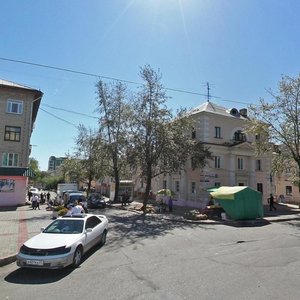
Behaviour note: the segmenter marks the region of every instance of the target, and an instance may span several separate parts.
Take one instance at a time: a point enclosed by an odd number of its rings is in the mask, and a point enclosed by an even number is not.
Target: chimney
[[[245,108],[243,108],[239,110],[241,116],[245,117],[246,119],[247,115],[247,109]]]

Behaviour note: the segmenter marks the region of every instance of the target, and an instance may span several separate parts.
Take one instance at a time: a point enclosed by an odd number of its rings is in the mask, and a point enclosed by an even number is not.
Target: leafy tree
[[[269,151],[275,153],[273,163],[273,172],[279,174],[284,171],[287,166],[290,167],[292,161],[297,166],[294,180],[300,183],[299,177],[300,167],[300,77],[294,78],[287,76],[282,76],[278,86],[278,90],[276,93],[271,90],[267,90],[273,101],[265,101],[264,99],[260,99],[259,104],[255,106],[253,104],[250,108],[250,114],[252,114],[253,118],[250,123],[247,131],[256,134],[257,138],[256,149],[259,153],[265,153]]]
[[[80,159],[75,155],[73,156],[69,154],[68,154],[66,160],[60,165],[58,169],[58,173],[62,179],[59,183],[76,182],[77,184],[82,180],[84,179],[83,172],[81,165]]]
[[[192,130],[192,119],[183,111],[178,112],[176,117],[173,116],[170,110],[166,107],[165,103],[168,98],[165,90],[161,82],[161,76],[160,71],[156,72],[149,66],[141,68],[140,75],[144,82],[144,84],[137,96],[137,100],[134,105],[135,109],[135,115],[133,119],[131,151],[129,156],[133,165],[138,168],[146,182],[143,210],[146,207],[151,189],[151,182],[154,177],[164,173],[173,173],[184,167],[187,160],[192,158],[194,168],[205,165],[205,159],[209,157],[210,153],[203,145],[192,140],[190,133]]]
[[[128,144],[128,126],[131,111],[130,106],[126,101],[127,94],[127,87],[120,82],[106,84],[102,81],[99,81],[96,86],[97,90],[98,108],[97,110],[99,114],[99,128],[102,137],[105,143],[104,151],[108,154],[107,161],[109,164],[107,170],[110,175],[114,178],[116,191],[115,192],[114,200],[117,200],[119,191],[119,184],[121,176],[125,174],[126,164],[126,148]]]
[[[87,180],[88,187],[87,190],[87,194],[89,194],[91,189],[91,182],[104,177],[106,173],[107,168],[107,164],[106,153],[104,149],[104,144],[101,136],[99,132],[87,128],[83,125],[80,125],[78,135],[76,141],[76,157],[81,158],[78,162],[81,169],[81,176]]]
[[[47,172],[41,172],[45,174],[44,175],[41,180],[43,186],[45,190],[56,190],[57,188],[57,184],[62,182],[63,180],[64,179],[60,176],[53,176],[51,175]]]

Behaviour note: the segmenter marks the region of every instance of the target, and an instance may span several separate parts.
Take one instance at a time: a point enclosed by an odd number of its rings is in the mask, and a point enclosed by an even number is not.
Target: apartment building
[[[4,80],[0,80],[0,159],[0,206],[10,206],[23,205],[25,202],[28,177],[32,175],[31,171],[28,167],[31,149],[30,140],[39,107],[43,94],[41,91],[19,84]]]
[[[50,156],[48,162],[48,170],[49,172],[53,172],[57,170],[63,163],[67,158],[68,157],[60,157]]]
[[[255,157],[254,145],[256,137],[245,133],[244,130],[247,125],[248,118],[246,109],[227,108],[220,106],[208,101],[190,111],[190,116],[193,120],[194,124],[194,130],[191,134],[193,138],[204,143],[205,146],[209,148],[212,153],[213,157],[204,169],[199,169],[193,170],[191,166],[191,162],[187,162],[185,169],[175,174],[159,176],[153,180],[152,185],[153,192],[163,188],[168,188],[174,191],[176,195],[177,205],[181,205],[200,208],[205,206],[210,196],[208,190],[209,188],[221,186],[248,186],[261,192],[265,203],[269,194],[272,190],[271,163],[271,154],[266,154],[259,157]]]

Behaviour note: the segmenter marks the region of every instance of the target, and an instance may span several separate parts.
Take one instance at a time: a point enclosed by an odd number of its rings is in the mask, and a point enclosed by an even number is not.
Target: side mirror
[[[87,228],[86,231],[87,233],[92,232],[93,229],[91,228]]]
[[[41,227],[40,231],[41,230],[42,233],[45,229],[45,227]]]

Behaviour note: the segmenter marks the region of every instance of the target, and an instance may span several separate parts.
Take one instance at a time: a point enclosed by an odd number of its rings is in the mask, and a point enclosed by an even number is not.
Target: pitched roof
[[[245,117],[241,115],[238,109],[234,108],[229,108],[229,109],[209,101],[209,102],[202,103],[202,104],[197,107],[193,109],[189,112],[190,115],[194,115],[203,112],[211,113],[225,116],[230,117],[241,118],[246,119]]]
[[[0,86],[14,87],[17,88],[25,89],[33,91],[37,91],[37,89],[31,88],[31,87],[20,84],[10,81],[2,79],[0,79]]]

